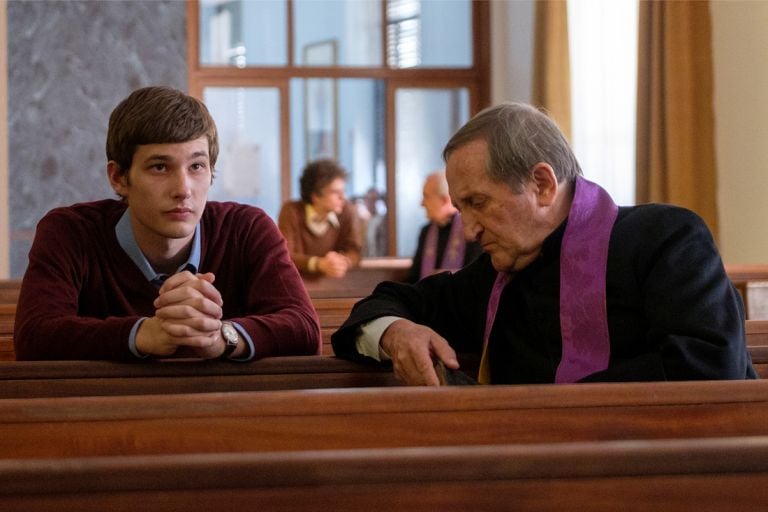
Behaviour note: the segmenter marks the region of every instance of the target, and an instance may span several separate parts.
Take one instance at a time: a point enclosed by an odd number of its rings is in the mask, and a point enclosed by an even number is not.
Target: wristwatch
[[[228,359],[230,355],[234,352],[238,345],[238,340],[239,338],[237,330],[231,322],[226,321],[222,322],[221,333],[222,339],[224,340],[225,346],[224,352],[219,357],[219,359]]]

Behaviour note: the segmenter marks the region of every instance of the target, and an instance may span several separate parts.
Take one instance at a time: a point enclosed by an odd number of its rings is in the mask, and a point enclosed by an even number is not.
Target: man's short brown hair
[[[212,172],[218,156],[219,149],[216,125],[206,106],[199,100],[171,87],[159,86],[152,86],[135,90],[116,107],[110,115],[106,143],[107,160],[117,162],[122,173],[126,173],[130,168],[137,145],[179,143],[194,140],[204,136],[208,139],[210,164]]]

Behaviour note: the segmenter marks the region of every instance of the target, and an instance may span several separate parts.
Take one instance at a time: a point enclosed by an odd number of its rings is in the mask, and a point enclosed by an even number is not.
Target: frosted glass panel
[[[287,64],[287,15],[286,0],[200,0],[200,61],[201,65],[242,67],[253,66],[278,66]]]
[[[327,66],[331,65],[350,66],[382,66],[382,24],[381,17],[382,9],[380,0],[295,0],[294,4],[295,64],[306,66]]]
[[[395,172],[397,215],[397,256],[412,257],[416,248],[420,229],[427,221],[421,204],[423,183],[427,175],[436,170],[443,169],[442,151],[446,143],[456,130],[468,120],[469,104],[469,94],[465,88],[449,89],[409,89],[401,88],[396,91],[395,101],[396,117],[396,153]]]
[[[216,122],[219,136],[220,153],[215,169],[215,179],[209,195],[210,200],[239,202],[258,206],[266,211],[273,219],[277,219],[281,201],[280,156],[280,97],[278,88],[249,88],[209,87],[204,90],[204,100]]]

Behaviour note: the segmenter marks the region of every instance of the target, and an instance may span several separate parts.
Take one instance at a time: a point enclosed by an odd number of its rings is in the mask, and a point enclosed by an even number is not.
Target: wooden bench
[[[0,304],[17,304],[21,283],[21,279],[0,279]]]
[[[0,508],[6,512],[53,511],[100,512],[118,510],[212,512],[240,510],[356,512],[362,510],[389,510],[401,512],[529,511],[546,512],[578,511],[583,512],[648,511],[681,512],[742,512],[760,510],[768,500],[768,438],[762,437],[591,442],[571,442],[554,444],[463,446],[325,451],[124,457],[46,460],[0,460]]]
[[[11,361],[15,360],[15,356],[13,344],[13,335],[16,307],[16,303],[8,304],[0,303],[0,361]]]
[[[323,345],[322,355],[333,355],[333,350],[331,344],[331,336],[343,323],[347,319],[352,308],[356,302],[360,300],[360,297],[313,297],[311,299],[320,320],[321,334]]]
[[[392,448],[465,445],[519,444],[607,440],[708,438],[768,435],[768,381],[730,381],[590,384],[440,388],[372,388],[333,390],[274,391],[131,396],[0,399],[0,459],[20,459],[106,456]]]
[[[746,315],[747,319],[761,319],[768,320],[768,264],[730,264],[725,266],[727,274],[741,295],[745,305]]]
[[[124,363],[105,361],[29,361],[0,363],[0,398],[17,398],[81,396],[137,395],[214,392],[393,386],[400,385],[390,370],[365,366],[332,357],[309,356],[267,358],[249,363],[241,364],[213,361],[185,360],[172,360],[143,363]]]
[[[333,278],[316,275],[301,275],[311,298],[358,297],[368,296],[381,281],[402,281],[406,279],[411,263],[411,258],[367,258],[362,260],[360,266],[349,270],[343,278]]]

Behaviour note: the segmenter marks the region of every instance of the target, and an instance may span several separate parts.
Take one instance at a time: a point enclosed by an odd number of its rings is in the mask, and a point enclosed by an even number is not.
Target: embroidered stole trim
[[[424,250],[420,267],[420,279],[432,274],[437,269],[457,270],[463,267],[464,263],[465,249],[465,243],[463,233],[463,225],[460,214],[455,214],[453,218],[448,240],[439,267],[436,266],[436,259],[438,243],[438,236],[439,228],[437,224],[433,222],[429,226],[425,240]]]
[[[562,356],[555,375],[555,383],[575,382],[593,373],[607,369],[610,357],[610,341],[608,329],[606,298],[606,280],[608,249],[612,228],[618,213],[618,207],[612,200],[607,192],[598,185],[580,177],[576,179],[574,196],[561,246],[560,259],[560,319],[562,339]],[[490,367],[487,357],[488,342],[502,292],[510,279],[507,273],[499,273],[492,289],[488,304],[482,354],[478,382],[490,384]]]

